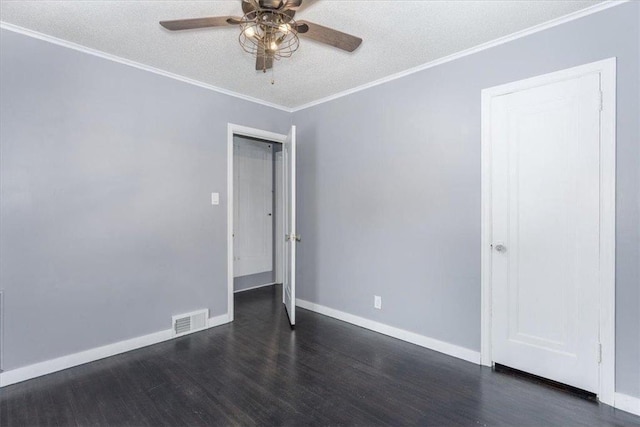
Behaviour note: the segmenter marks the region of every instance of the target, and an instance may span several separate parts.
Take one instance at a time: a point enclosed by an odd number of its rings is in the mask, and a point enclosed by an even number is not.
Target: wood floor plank
[[[387,426],[411,425],[640,426],[640,418],[532,381],[488,369],[302,309],[298,310],[296,330],[290,330],[283,307],[280,286],[270,286],[235,295],[235,319],[232,323],[4,388],[0,393],[0,426],[215,426],[219,425],[256,426],[346,425]]]
[[[51,403],[56,410],[56,425],[61,426],[77,426],[76,417],[70,402],[71,398],[68,388],[63,386],[64,387],[58,387],[50,392]]]

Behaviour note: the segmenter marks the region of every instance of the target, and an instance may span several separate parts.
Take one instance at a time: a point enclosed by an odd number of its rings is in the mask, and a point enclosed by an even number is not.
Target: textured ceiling
[[[273,75],[254,70],[255,60],[241,50],[237,40],[239,29],[235,27],[195,30],[172,33],[161,28],[157,21],[220,15],[241,15],[240,0],[212,1],[131,1],[0,1],[0,19],[4,22],[49,35],[231,91],[287,107],[296,107],[432,61],[593,5],[600,1],[380,1],[320,1],[306,0],[296,17],[344,31],[363,38],[364,42],[354,53],[348,53],[303,38],[298,51],[290,58],[275,62]],[[269,84],[273,76],[275,85]]]

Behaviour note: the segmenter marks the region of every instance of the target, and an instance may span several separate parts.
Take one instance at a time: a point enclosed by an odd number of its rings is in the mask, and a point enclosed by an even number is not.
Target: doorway
[[[615,353],[614,337],[615,277],[615,58],[484,90],[482,96],[482,364],[490,366],[496,363],[595,393],[601,402],[613,404]]]
[[[276,241],[275,236],[280,234],[278,223],[282,221],[281,214],[282,209],[277,209],[282,197],[282,187],[277,187],[276,174],[281,163],[276,164],[276,159],[281,159],[282,144],[243,136],[234,135],[234,173],[234,225],[233,229],[234,251],[234,293],[271,285],[282,282],[276,278],[276,271],[282,270],[277,266],[282,263],[282,250],[278,250],[276,243],[280,243],[280,239]]]
[[[291,327],[295,326],[295,245],[300,240],[296,232],[295,199],[295,125],[287,136],[237,125],[228,124],[228,175],[227,244],[228,310],[229,322],[234,320],[234,291],[282,283],[283,300]]]

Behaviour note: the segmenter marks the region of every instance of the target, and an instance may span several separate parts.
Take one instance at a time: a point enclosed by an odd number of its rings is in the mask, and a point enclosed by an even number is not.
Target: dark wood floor
[[[640,418],[528,380],[497,372],[307,311],[299,310],[296,331],[290,331],[281,303],[280,287],[268,287],[236,295],[236,319],[234,323],[4,388],[0,397],[0,426],[73,425],[159,426],[204,425],[292,425],[466,425],[563,426],[640,425]]]

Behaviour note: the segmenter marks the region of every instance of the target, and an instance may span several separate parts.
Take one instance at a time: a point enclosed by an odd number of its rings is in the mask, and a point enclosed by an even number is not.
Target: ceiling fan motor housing
[[[291,15],[275,9],[258,9],[245,14],[242,20],[239,38],[240,44],[245,51],[253,55],[267,57],[277,59],[289,57],[299,48],[299,39],[296,30],[297,26]]]

